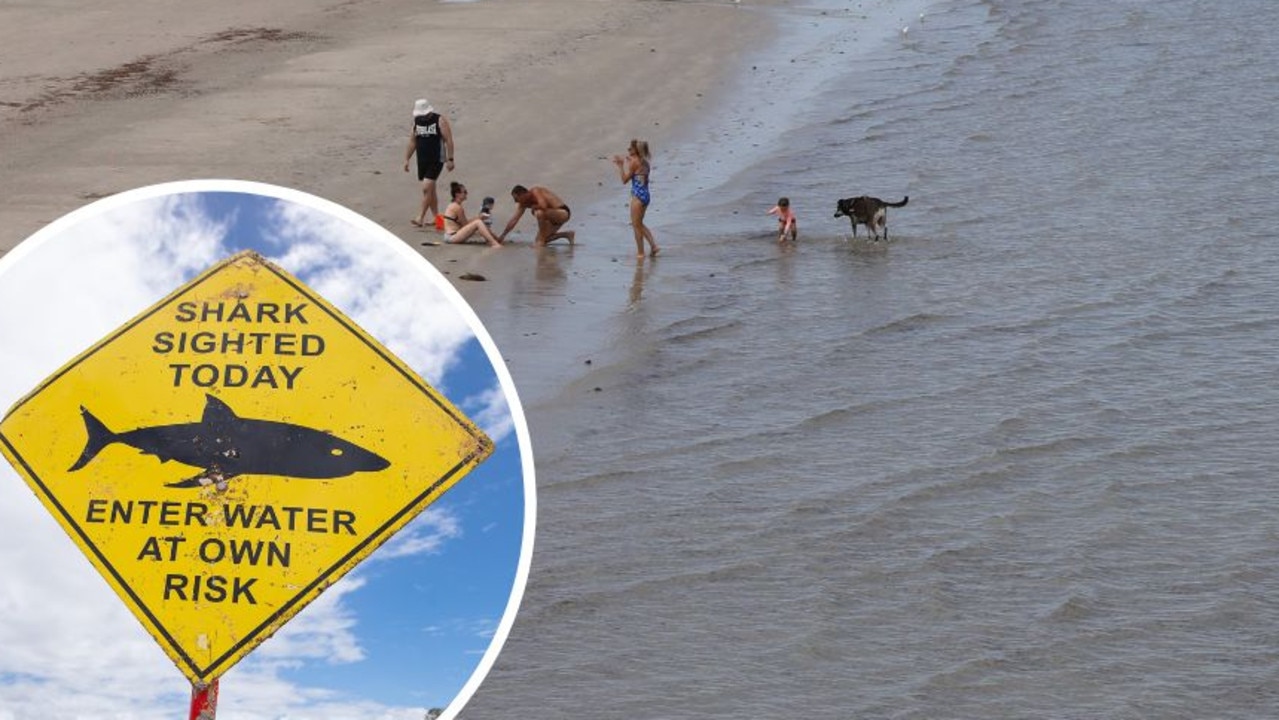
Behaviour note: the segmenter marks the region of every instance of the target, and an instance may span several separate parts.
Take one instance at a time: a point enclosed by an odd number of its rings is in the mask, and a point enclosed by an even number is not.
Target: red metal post
[[[206,684],[192,683],[192,696],[189,720],[215,720],[218,689],[218,679],[215,678]]]

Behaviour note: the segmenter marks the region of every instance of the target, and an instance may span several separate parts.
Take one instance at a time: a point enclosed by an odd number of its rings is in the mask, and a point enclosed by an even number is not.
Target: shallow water
[[[636,268],[624,233],[616,256],[562,255],[553,286],[560,295],[591,298],[547,328],[531,325],[551,312],[511,307],[512,319],[482,318],[508,356],[532,333],[590,335],[599,350],[564,363],[586,372],[572,381],[512,364],[533,424],[540,487],[537,549],[527,595],[505,651],[463,716],[953,718],[1267,718],[1279,710],[1277,508],[1269,487],[1276,472],[1279,260],[1271,231],[1279,168],[1274,110],[1279,93],[1279,18],[1265,1],[952,0],[932,3],[833,4],[783,16],[795,34],[750,63],[733,107],[656,162],[654,224],[667,255]],[[851,240],[846,220],[831,218],[836,198],[861,194],[911,202],[889,212],[890,243]],[[787,194],[801,217],[799,243],[779,248],[764,211]],[[765,112],[752,99],[801,97]]]

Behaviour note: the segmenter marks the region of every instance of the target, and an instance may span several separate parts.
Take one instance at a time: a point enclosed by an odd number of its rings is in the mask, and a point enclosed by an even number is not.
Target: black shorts
[[[437,180],[442,172],[445,164],[439,161],[433,162],[428,161],[419,154],[417,163],[418,177],[419,181],[427,179]]]

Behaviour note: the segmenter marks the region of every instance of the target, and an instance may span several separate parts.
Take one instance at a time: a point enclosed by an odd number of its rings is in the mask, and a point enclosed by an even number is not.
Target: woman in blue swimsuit
[[[613,160],[619,171],[622,183],[630,183],[631,196],[630,203],[630,214],[637,250],[637,258],[644,258],[645,240],[649,246],[651,256],[656,257],[660,251],[651,232],[644,224],[644,217],[651,198],[649,190],[650,154],[647,142],[633,138],[629,145],[627,159],[614,155]]]

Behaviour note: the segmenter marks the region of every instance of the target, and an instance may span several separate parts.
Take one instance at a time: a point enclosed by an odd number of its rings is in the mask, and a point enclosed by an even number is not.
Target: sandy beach
[[[207,178],[247,180],[283,185],[342,204],[393,231],[451,278],[507,354],[526,403],[525,387],[540,383],[550,392],[565,380],[522,370],[561,363],[566,348],[501,324],[512,319],[508,309],[536,304],[547,279],[564,272],[555,253],[538,258],[530,246],[536,223],[527,215],[509,239],[512,246],[495,253],[480,245],[436,246],[440,235],[411,226],[420,195],[416,176],[402,170],[414,100],[423,96],[450,119],[456,142],[456,167],[439,179],[442,210],[451,179],[468,184],[473,214],[484,195],[496,196],[495,223],[500,229],[514,210],[508,191],[515,184],[551,186],[575,209],[574,226],[599,198],[617,197],[616,230],[606,238],[579,237],[586,255],[628,258],[632,249],[623,190],[608,159],[636,136],[648,139],[660,157],[669,139],[695,124],[713,104],[739,64],[731,61],[765,38],[769,1],[744,8],[733,2],[653,2],[645,0],[482,0],[474,2],[374,0],[313,3],[296,1],[261,6],[250,2],[214,9],[197,4],[73,3],[69,6],[0,6],[0,254],[67,212],[114,193],[162,182]],[[548,313],[532,322],[566,322],[560,313]],[[485,277],[487,282],[459,281],[467,272]]]
[[[724,3],[645,2],[634,0],[489,0],[451,3],[382,0],[359,2],[238,4],[214,8],[192,3],[70,3],[75,7],[24,5],[0,7],[0,213],[0,250],[6,251],[48,222],[95,199],[152,183],[199,178],[244,179],[285,185],[335,201],[372,218],[414,245],[439,238],[409,226],[418,195],[416,180],[401,169],[413,100],[424,96],[451,119],[457,144],[456,168],[440,178],[445,202],[449,179],[468,183],[476,206],[481,195],[498,196],[497,219],[504,222],[512,210],[508,192],[514,183],[550,185],[571,204],[582,205],[613,177],[607,158],[634,136],[648,137],[659,148],[670,133],[713,101],[713,89],[733,64],[725,61],[764,30],[761,16]],[[429,248],[433,258],[466,261],[481,248]],[[533,222],[528,219],[512,238],[528,244]]]
[[[604,238],[580,233],[576,259],[617,271],[634,256],[623,189],[609,158],[636,136],[649,140],[662,164],[668,141],[695,126],[724,94],[744,55],[767,37],[769,0],[756,4],[630,0],[480,0],[473,2],[386,0],[237,4],[216,9],[193,3],[90,3],[79,0],[66,6],[0,6],[0,254],[58,217],[102,197],[156,183],[205,178],[247,180],[282,185],[342,204],[389,229],[439,268],[471,303],[506,357],[524,403],[551,398],[583,371],[584,358],[601,341],[582,330],[617,306],[592,308],[589,283],[566,299],[564,283],[573,254],[560,241],[551,253],[530,247],[536,223],[527,215],[500,250],[477,245],[439,246],[440,234],[410,225],[421,195],[415,174],[402,170],[414,101],[424,96],[451,120],[456,146],[456,167],[439,178],[442,209],[451,179],[468,184],[472,214],[485,194],[495,196],[494,224],[500,228],[515,210],[508,191],[515,184],[551,186],[575,209],[572,227],[582,228],[602,200],[617,200]],[[534,439],[550,439],[533,420]],[[485,283],[460,280],[467,273],[485,278]]]

